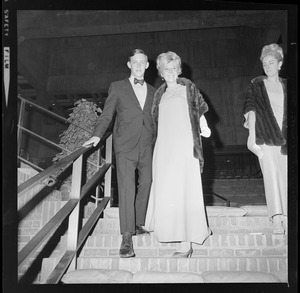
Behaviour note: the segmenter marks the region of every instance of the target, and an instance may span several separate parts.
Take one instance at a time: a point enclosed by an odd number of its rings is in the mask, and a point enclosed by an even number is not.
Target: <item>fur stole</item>
[[[186,86],[186,94],[190,119],[194,145],[193,154],[195,158],[199,159],[201,174],[203,171],[204,161],[202,145],[200,133],[201,133],[200,124],[200,118],[204,113],[208,111],[208,106],[204,100],[200,92],[194,83],[192,83],[189,79],[183,78],[178,78],[176,83]],[[158,89],[155,94],[152,108],[153,128],[153,143],[155,143],[157,136],[157,129],[159,108],[159,104],[164,93],[166,90],[168,84],[164,83]]]
[[[253,110],[256,114],[256,122],[255,126],[256,136],[256,142],[258,145],[265,144],[271,146],[281,146],[281,152],[283,155],[287,155],[287,87],[286,80],[281,78],[279,79],[283,87],[284,97],[284,108],[283,121],[281,127],[278,124],[272,109],[265,85],[264,80],[267,76],[261,76],[252,80],[249,86],[247,91],[246,100],[244,105],[243,114]]]

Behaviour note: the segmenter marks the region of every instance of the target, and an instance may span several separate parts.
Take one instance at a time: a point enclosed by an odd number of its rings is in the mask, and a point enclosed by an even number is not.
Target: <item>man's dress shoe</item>
[[[137,235],[146,234],[151,234],[141,226],[139,225],[137,225],[136,228],[135,234]]]
[[[129,232],[124,232],[122,236],[122,241],[119,253],[120,257],[125,258],[134,257],[135,255],[133,248],[132,238],[132,234]]]

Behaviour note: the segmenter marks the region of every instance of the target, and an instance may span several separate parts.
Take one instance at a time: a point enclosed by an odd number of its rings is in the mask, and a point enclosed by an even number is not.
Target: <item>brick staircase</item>
[[[57,190],[53,190],[48,196],[47,199],[36,205],[36,207],[22,218],[18,224],[18,251],[20,251],[36,234],[55,214],[67,201],[62,201],[62,197],[61,192]],[[26,206],[27,203],[33,198],[35,194],[42,190],[46,186],[39,184],[18,198],[17,206],[19,211]],[[39,172],[26,165],[23,163],[21,168],[18,168],[17,179],[18,185],[22,184],[38,173]],[[23,276],[30,266],[34,262],[36,257],[41,251],[43,248],[43,244],[42,247],[37,250],[18,270],[19,277]],[[58,244],[51,256],[60,255],[61,251],[66,247],[62,243],[58,243]],[[33,283],[40,283],[40,272],[33,281]]]
[[[287,235],[276,235],[272,233],[272,226],[266,215],[255,216],[250,214],[240,215],[239,208],[232,208],[207,206],[208,220],[213,235],[208,238],[203,245],[193,245],[193,254],[191,258],[172,258],[171,256],[177,249],[179,243],[159,243],[152,234],[133,236],[133,243],[136,257],[125,259],[119,257],[119,250],[122,238],[119,229],[118,208],[107,208],[79,253],[77,261],[77,269],[86,269],[124,270],[135,274],[142,271],[161,272],[168,272],[172,273],[181,272],[202,274],[204,272],[253,272],[268,273],[274,275],[283,283],[287,283]],[[67,202],[61,199],[59,191],[55,191],[45,201],[38,206],[19,224],[19,251],[44,224]],[[49,257],[43,259],[40,273],[34,283],[43,283],[47,278],[66,250],[67,237],[65,233],[60,239],[59,243]],[[18,175],[19,184],[25,181],[33,175],[30,170],[20,168]],[[84,223],[94,209],[94,204],[90,203],[85,207],[84,216]],[[231,215],[216,212],[215,208],[233,209],[235,213]],[[31,191],[24,198],[18,199],[21,206],[31,198]],[[23,275],[23,271],[34,259],[29,259],[19,273]]]
[[[118,254],[122,238],[119,232],[118,208],[109,208],[104,212],[104,217],[100,219],[77,257],[77,269],[96,269],[125,270],[135,274],[140,271],[183,272],[202,273],[206,271],[230,271],[237,272],[241,271],[270,273],[278,277],[281,282],[287,282],[287,235],[273,235],[271,224],[266,216],[230,216],[226,217],[212,216],[208,214],[209,224],[214,234],[202,245],[193,245],[193,254],[191,258],[175,259],[171,257],[178,247],[178,243],[159,243],[152,234],[133,236],[133,243],[136,256],[132,258],[120,258]],[[54,268],[59,258],[54,257],[43,260],[42,281],[46,278],[49,271]]]

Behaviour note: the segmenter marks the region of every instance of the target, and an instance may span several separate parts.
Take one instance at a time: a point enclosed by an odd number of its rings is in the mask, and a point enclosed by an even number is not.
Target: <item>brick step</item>
[[[239,234],[232,234],[228,235],[222,234],[214,234],[207,239],[203,245],[193,244],[193,253],[192,258],[201,257],[264,257],[273,256],[286,257],[287,253],[287,235],[277,235],[269,234],[261,235]],[[80,252],[78,257],[119,257],[119,250],[123,236],[117,235],[94,235],[89,237]],[[137,257],[168,257],[174,253],[178,247],[179,244],[175,242],[171,243],[161,243],[156,240],[153,235],[141,235],[137,236],[133,236],[133,244],[135,253]]]
[[[210,227],[214,234],[218,234],[245,233],[247,234],[252,233],[261,233],[265,234],[272,233],[272,224],[266,216],[254,216],[250,217],[208,217],[208,222]],[[94,229],[93,234],[109,234],[120,235],[119,219],[103,218],[99,220]],[[84,219],[84,223],[88,220]]]
[[[149,257],[139,258],[141,257],[125,258],[102,257],[96,258],[95,257],[83,258],[79,257],[77,261],[77,269],[101,269],[126,270],[136,274],[139,271],[145,270],[169,272],[192,272],[201,273],[205,271],[249,271],[273,273],[287,271],[287,257],[271,256],[266,257],[212,257],[186,258],[156,257]]]
[[[17,202],[18,206],[18,210],[25,206],[26,202],[27,203],[38,194],[44,190],[46,186],[43,184],[37,184],[37,185],[20,196],[18,196],[18,200]],[[47,197],[47,198],[38,205],[43,205],[53,201],[65,203],[67,202],[61,198],[63,198],[62,193],[60,190],[53,189],[48,192]],[[32,210],[33,213],[36,210]]]
[[[266,205],[266,199],[264,193],[260,194],[252,194],[249,192],[246,194],[225,194],[227,195],[222,194],[224,198],[225,198],[230,201],[230,206],[234,207],[235,206],[244,205],[242,204],[255,205]],[[204,200],[206,205],[226,205],[225,201],[215,196],[208,194],[209,195],[205,195]]]
[[[165,272],[188,272],[201,274],[208,271],[218,271],[239,272],[243,271],[254,272],[270,273],[278,277],[283,282],[287,282],[287,257],[273,257],[238,257],[234,258],[230,257],[213,257],[191,258],[166,258],[153,257],[141,258],[137,257],[129,258],[117,258],[105,257],[97,258],[93,257],[87,258],[77,258],[77,269],[89,269],[122,270],[129,271],[134,274],[142,271]],[[59,257],[43,258],[41,277],[41,284],[45,281],[57,264],[59,260]]]
[[[34,176],[39,173],[39,172],[30,167],[21,167],[23,168],[18,168],[17,173],[18,184],[19,186],[22,182],[23,183],[28,180]]]

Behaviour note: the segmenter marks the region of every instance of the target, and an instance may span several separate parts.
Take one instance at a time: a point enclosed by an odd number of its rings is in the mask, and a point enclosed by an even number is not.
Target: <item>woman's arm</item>
[[[246,121],[244,125],[249,129],[249,135],[247,141],[247,145],[248,149],[254,153],[254,154],[260,158],[262,158],[263,154],[262,150],[260,146],[256,144],[256,136],[255,129],[256,115],[254,111],[250,111],[245,115]]]

